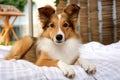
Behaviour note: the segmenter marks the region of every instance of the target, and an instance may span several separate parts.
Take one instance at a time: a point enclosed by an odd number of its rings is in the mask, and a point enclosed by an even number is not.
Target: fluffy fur
[[[58,67],[62,70],[63,74],[67,77],[72,78],[75,76],[75,73],[71,66],[71,65],[75,64],[76,61],[78,61],[81,66],[82,67],[83,67],[85,71],[89,73],[93,73],[96,71],[95,66],[92,65],[92,64],[85,60],[81,58],[79,52],[78,54],[78,50],[80,43],[80,38],[78,34],[77,33],[77,23],[80,7],[74,4],[71,4],[67,6],[61,14],[56,14],[54,9],[50,6],[46,6],[38,9],[39,13],[39,17],[42,24],[43,32],[41,36],[37,38],[34,38],[27,36],[20,40],[15,43],[12,48],[10,54],[5,58],[8,59],[14,59],[12,58],[19,59],[25,59],[32,62],[37,65],[40,66],[53,66]]]

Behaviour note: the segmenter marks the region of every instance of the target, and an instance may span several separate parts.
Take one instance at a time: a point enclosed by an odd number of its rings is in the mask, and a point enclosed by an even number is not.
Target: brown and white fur
[[[19,59],[25,59],[34,63],[39,66],[54,66],[60,68],[65,76],[70,77],[74,77],[75,75],[75,73],[71,66],[72,65],[77,61],[78,61],[81,67],[83,67],[84,70],[89,73],[94,73],[96,70],[95,66],[92,65],[92,64],[85,60],[81,58],[79,52],[78,54],[79,43],[80,45],[80,40],[79,36],[76,31],[77,29],[77,23],[80,7],[74,4],[71,4],[67,6],[61,14],[56,14],[54,9],[50,6],[46,6],[38,9],[40,20],[42,24],[43,32],[41,36],[36,39],[37,38],[34,38],[27,36],[20,40],[15,43],[12,48],[10,54],[5,58],[8,59],[14,59],[12,58]]]

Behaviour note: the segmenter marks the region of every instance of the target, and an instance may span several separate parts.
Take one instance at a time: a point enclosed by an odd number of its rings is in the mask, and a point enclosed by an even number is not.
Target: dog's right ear
[[[55,12],[55,11],[51,6],[48,5],[44,7],[38,8],[39,16],[40,20],[42,24],[43,29],[50,18],[52,14],[53,15]]]

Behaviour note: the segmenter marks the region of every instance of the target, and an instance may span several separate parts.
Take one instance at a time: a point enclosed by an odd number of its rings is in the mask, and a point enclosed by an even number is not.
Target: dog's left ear
[[[64,10],[64,11],[71,19],[76,20],[78,19],[78,15],[79,13],[80,7],[75,4],[71,4],[67,6]]]
[[[75,4],[69,4],[64,10],[64,11],[68,16],[69,19],[72,23],[75,31],[79,30],[78,29],[77,20],[78,22],[78,16],[80,8],[80,7]]]
[[[78,16],[80,8],[80,7],[75,4],[69,4],[64,10],[65,13],[70,17],[71,21],[77,21],[78,20]]]

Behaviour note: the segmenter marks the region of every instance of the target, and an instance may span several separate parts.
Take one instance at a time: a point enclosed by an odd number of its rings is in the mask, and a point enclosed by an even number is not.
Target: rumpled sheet
[[[50,67],[42,66],[44,67],[39,67],[27,61],[23,60],[4,60],[4,56],[6,56],[8,54],[11,47],[12,46],[0,46],[0,80],[120,80],[120,40],[119,42],[108,45],[104,45],[100,43],[96,42],[92,42],[82,45],[79,49],[80,54],[82,58],[86,59],[90,62],[96,66],[97,71],[96,73],[92,75],[88,75],[80,66],[76,65],[72,66],[75,72],[75,78],[71,79],[67,78],[63,75],[61,70],[55,67]]]

